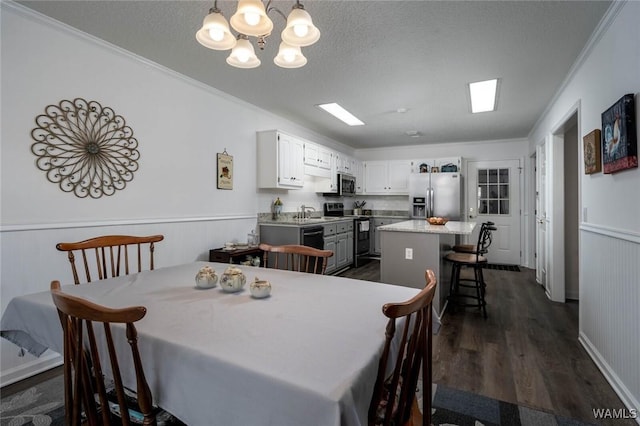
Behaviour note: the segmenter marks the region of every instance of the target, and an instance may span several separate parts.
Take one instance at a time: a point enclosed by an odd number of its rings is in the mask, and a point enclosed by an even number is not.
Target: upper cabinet
[[[350,174],[355,176],[355,159],[345,154],[337,153],[337,162],[336,160],[337,168],[337,172],[340,173]]]
[[[330,177],[330,175],[335,154],[330,150],[321,145],[310,142],[304,142],[304,173],[311,176]]]
[[[293,136],[277,130],[257,132],[257,188],[277,188],[294,189],[301,188],[304,183],[304,142],[300,139]]]
[[[447,157],[443,158],[416,160],[411,161],[411,173],[427,173],[432,171],[437,172],[461,172],[462,161],[462,157]]]
[[[364,194],[365,183],[364,176],[364,166],[362,161],[354,159],[354,175],[356,179],[356,194]]]
[[[409,190],[409,176],[411,172],[411,160],[391,160],[389,161],[368,161],[364,162],[364,194],[407,195]]]

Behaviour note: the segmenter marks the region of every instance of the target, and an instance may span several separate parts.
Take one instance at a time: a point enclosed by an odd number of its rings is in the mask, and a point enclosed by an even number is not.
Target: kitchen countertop
[[[470,235],[477,223],[473,222],[468,222],[450,221],[443,225],[431,225],[425,220],[409,220],[405,221],[381,226],[377,228],[380,231],[404,232],[419,233],[444,234]]]
[[[288,216],[285,216],[279,219],[263,218],[259,220],[258,225],[289,226],[307,226],[327,224],[348,220],[352,220],[355,218],[385,218],[408,219],[408,216],[375,215],[373,216],[357,215],[344,215],[346,216],[332,217],[327,216],[319,217],[313,217],[305,219],[299,219]]]
[[[320,225],[353,220],[354,216],[345,216],[341,217],[320,217],[303,219],[289,218],[275,219],[277,220],[269,219],[260,221],[257,225],[282,226],[293,226],[302,227],[307,226]]]

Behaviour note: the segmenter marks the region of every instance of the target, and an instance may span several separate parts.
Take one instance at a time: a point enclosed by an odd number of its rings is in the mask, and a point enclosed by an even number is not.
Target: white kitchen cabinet
[[[336,165],[337,155],[331,155],[330,168],[328,177],[320,178],[316,178],[315,187],[315,193],[338,193],[337,167]]]
[[[277,130],[257,132],[257,188],[277,188],[294,189],[301,188],[304,183],[304,143],[301,139]]]
[[[409,188],[409,176],[411,172],[411,161],[407,160],[391,160],[387,161],[368,161],[364,162],[364,182],[365,180],[364,194],[399,195],[404,195],[408,194]]]
[[[456,166],[457,170],[456,172],[460,173],[462,165],[462,157],[445,157],[443,158],[437,158],[429,159],[415,160],[411,161],[411,173],[420,173],[421,165],[426,165],[426,172],[431,171],[432,167],[437,167],[439,172],[442,172],[442,166],[452,164]]]
[[[355,159],[345,154],[341,153],[337,153],[337,173],[343,173],[351,175],[355,175]]]
[[[321,145],[310,142],[304,142],[304,173],[307,175],[323,177],[330,177],[332,166],[333,157],[335,156],[334,152]]]
[[[354,175],[356,179],[356,194],[363,194],[365,185],[364,184],[364,171],[363,162],[358,160],[354,160]]]
[[[455,165],[457,169],[456,172],[459,173],[461,172],[462,161],[462,157],[447,157],[445,158],[439,158],[434,160],[434,167],[438,168],[439,172],[443,172],[443,171],[442,167],[446,165]]]

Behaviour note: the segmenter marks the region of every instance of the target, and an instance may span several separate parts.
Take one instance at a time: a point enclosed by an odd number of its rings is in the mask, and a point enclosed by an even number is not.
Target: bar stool
[[[452,262],[452,269],[450,285],[450,292],[448,298],[449,303],[457,306],[468,307],[477,307],[482,310],[483,316],[487,319],[485,295],[485,289],[486,285],[483,274],[483,267],[487,262],[486,254],[491,243],[492,239],[491,232],[497,229],[494,225],[483,224],[473,253],[452,252],[446,255],[445,259]],[[461,278],[460,273],[463,267],[469,267],[473,269],[474,275],[473,279],[469,278]],[[460,289],[469,288],[475,290],[475,292],[464,292]],[[467,302],[468,298],[472,300]]]
[[[452,250],[455,252],[460,253],[475,253],[477,248],[476,244],[461,244],[453,246]],[[496,224],[493,222],[489,221],[481,223],[480,233],[484,232],[484,228],[487,226],[493,226]]]

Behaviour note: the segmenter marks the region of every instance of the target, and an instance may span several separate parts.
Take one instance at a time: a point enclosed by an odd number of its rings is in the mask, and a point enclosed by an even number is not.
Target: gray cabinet
[[[336,235],[337,227],[335,223],[333,224],[328,224],[324,225],[324,250],[331,250],[334,252],[334,256],[328,258],[327,264],[326,273],[331,273],[337,269],[337,260],[336,251],[337,253]]]
[[[370,240],[371,245],[370,249],[373,254],[380,255],[381,253],[380,232],[377,231],[377,227],[384,225],[405,221],[410,219],[408,218],[388,218],[382,217],[380,218],[373,218],[372,223],[371,233],[373,234]]]
[[[353,263],[353,220],[346,220],[344,221],[324,225],[325,232],[324,237],[325,244],[324,249],[333,251],[335,255],[329,258],[326,273],[331,273],[349,266]]]

